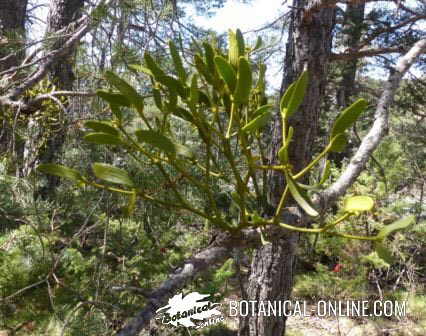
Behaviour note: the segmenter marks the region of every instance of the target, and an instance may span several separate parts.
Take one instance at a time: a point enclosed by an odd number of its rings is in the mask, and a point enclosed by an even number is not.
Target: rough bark
[[[308,0],[300,1],[295,0],[293,4],[294,8],[291,21],[286,52],[284,72],[281,95],[306,67],[310,77],[306,98],[300,109],[289,122],[295,131],[289,156],[295,172],[301,170],[308,162],[312,154],[312,146],[317,132],[319,116],[319,108],[325,89],[328,63],[331,52],[332,30],[334,24],[335,12],[333,3],[329,1],[312,1]],[[293,284],[295,257],[298,235],[282,230],[270,243],[256,250],[252,259],[251,272],[247,289],[247,300],[265,301],[286,300],[290,299]],[[267,317],[247,316],[240,319],[239,336],[282,336],[285,332],[285,319],[281,317]],[[283,176],[273,171],[269,178],[269,191],[268,200],[271,208],[275,208],[284,189],[285,183]],[[273,136],[270,154],[270,162],[275,163],[278,150],[282,143],[282,136],[280,119],[277,113],[273,126]],[[282,218],[285,222],[295,225],[305,225],[305,216],[298,210],[293,212],[293,218]]]

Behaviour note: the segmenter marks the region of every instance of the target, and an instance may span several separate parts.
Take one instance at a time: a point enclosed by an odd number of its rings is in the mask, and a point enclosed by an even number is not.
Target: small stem
[[[232,103],[231,110],[230,121],[229,119],[228,127],[225,138],[228,139],[230,138],[231,134],[232,126],[234,122],[235,117],[237,110],[237,105],[236,107],[235,103]]]
[[[328,147],[322,152],[303,169],[300,172],[293,176],[293,179],[298,179],[305,175],[314,165],[318,163],[320,159],[321,159],[328,153],[329,149]]]
[[[281,213],[285,203],[285,201],[287,197],[289,190],[289,188],[287,184],[283,193],[281,197],[277,208],[276,211],[274,218],[274,222],[278,222],[279,221],[279,217]]]
[[[329,229],[334,227],[352,215],[351,213],[345,213],[345,214],[336,220],[336,221],[329,224],[323,227],[323,231],[327,231]]]

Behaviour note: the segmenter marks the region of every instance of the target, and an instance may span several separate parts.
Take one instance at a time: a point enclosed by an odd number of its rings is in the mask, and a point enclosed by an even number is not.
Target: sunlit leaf
[[[368,105],[367,101],[364,99],[359,99],[351,105],[342,112],[336,120],[332,129],[331,138],[332,138],[339,134],[344,132],[356,122],[361,113],[365,111]]]
[[[317,217],[319,214],[304,198],[301,194],[295,182],[288,172],[286,172],[286,181],[289,188],[289,190],[293,198],[298,204],[309,216],[313,217]]]
[[[218,72],[226,84],[230,92],[234,92],[236,84],[237,78],[234,68],[221,56],[216,56],[214,59],[215,64],[218,71]]]
[[[175,68],[178,76],[180,80],[184,83],[186,82],[187,76],[185,69],[184,69],[182,60],[177,49],[175,45],[172,41],[169,41],[169,45],[170,51]]]
[[[271,111],[267,111],[262,114],[258,116],[245,125],[241,130],[244,132],[248,133],[252,133],[261,128],[265,126],[271,120],[272,116],[272,115]]]
[[[378,239],[381,240],[385,239],[387,236],[394,232],[405,229],[414,223],[415,223],[415,216],[411,215],[406,217],[405,217],[396,221],[391,224],[384,226],[379,232],[377,236]]]
[[[306,91],[308,84],[308,79],[309,79],[307,70],[306,72],[305,70],[300,76],[296,82],[290,98],[287,105],[285,114],[285,118],[290,118],[297,110],[302,103],[304,99]]]
[[[356,213],[368,211],[371,211],[374,206],[374,201],[371,197],[367,196],[354,196],[344,199],[343,210],[346,212],[352,213]]]
[[[344,133],[340,133],[333,137],[329,145],[328,150],[330,152],[342,152],[345,148],[348,142],[348,139],[346,134]]]
[[[127,172],[124,170],[105,163],[95,163],[91,166],[95,176],[100,179],[112,183],[125,185],[133,188],[134,184]]]
[[[240,57],[239,62],[237,80],[236,88],[234,94],[233,93],[234,102],[238,104],[242,104],[247,103],[250,95],[252,84],[252,74],[249,62],[244,57]]]
[[[294,82],[288,87],[282,96],[280,102],[280,110],[283,117],[285,118],[287,114],[287,110],[289,102],[292,96],[296,83],[297,82]]]
[[[268,104],[260,107],[253,113],[252,118],[255,118],[261,115],[270,110],[273,106],[274,105]]]

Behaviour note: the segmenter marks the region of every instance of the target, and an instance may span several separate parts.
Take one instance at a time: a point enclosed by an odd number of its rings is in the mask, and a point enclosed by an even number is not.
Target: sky
[[[196,25],[206,29],[211,29],[220,34],[227,32],[230,29],[240,28],[243,33],[255,30],[263,27],[283,15],[284,12],[288,11],[288,6],[289,0],[250,0],[245,3],[241,0],[227,0],[223,7],[216,10],[214,14],[209,17],[203,16],[198,16],[194,8],[191,4],[184,4],[184,9],[188,20]],[[279,89],[281,81],[281,70],[279,66],[282,62],[281,55],[276,55],[275,58],[268,61],[268,65],[267,78],[270,90],[275,90]],[[383,70],[377,68],[370,70],[372,76],[386,76]],[[40,25],[36,25],[32,27],[34,28],[33,35],[42,35],[44,28]],[[47,15],[47,7],[41,7],[40,10],[43,18]],[[253,33],[244,35],[253,41],[255,37]],[[412,5],[413,0],[407,0],[406,5]],[[49,1],[43,0],[37,0],[41,3],[46,3]],[[426,23],[422,22],[421,25],[426,27]],[[284,43],[284,40],[279,43]]]
[[[192,10],[193,19],[195,24],[204,28],[208,28],[216,30],[219,33],[223,33],[230,29],[234,29],[239,28],[243,31],[247,31],[259,28],[268,23],[272,22],[281,15],[286,7],[283,6],[283,0],[254,0],[249,3],[242,3],[241,0],[229,0],[225,3],[224,7],[219,9],[214,16],[208,18],[194,15],[194,11]],[[189,15],[191,15],[191,9],[189,9]]]
[[[243,33],[253,31],[273,22],[282,15],[288,9],[284,0],[254,0],[244,3],[240,0],[228,0],[222,8],[216,10],[215,14],[209,17],[201,16],[197,16],[193,6],[189,5],[185,5],[185,11],[189,20],[197,26],[207,29],[211,29],[220,34],[225,33],[230,29],[236,30],[238,27]],[[268,68],[266,73],[266,77],[268,85],[268,90],[270,93],[275,90],[279,90],[281,84],[282,76],[280,66],[282,59],[270,58],[267,63]],[[245,34],[245,38],[247,38],[251,41],[255,40],[256,34]]]

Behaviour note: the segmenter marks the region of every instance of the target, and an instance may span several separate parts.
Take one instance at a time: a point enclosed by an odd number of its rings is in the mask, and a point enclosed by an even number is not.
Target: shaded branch
[[[349,164],[345,170],[340,176],[335,183],[321,193],[320,194],[320,201],[324,209],[338,198],[344,194],[347,190],[355,181],[363,170],[368,159],[377,147],[388,131],[389,107],[393,100],[394,95],[400,84],[402,78],[409,68],[414,63],[418,56],[426,51],[426,39],[422,39],[416,43],[405,55],[399,58],[394,69],[390,74],[380,98],[375,113],[375,120],[371,128],[362,141],[360,146],[357,151],[351,159]]]
[[[58,58],[68,55],[74,50],[77,45],[90,29],[93,21],[92,16],[95,11],[101,6],[107,5],[113,2],[115,0],[101,0],[97,7],[93,11],[77,21],[70,24],[69,26],[76,26],[78,27],[59,49],[52,50],[48,53],[40,60],[38,68],[34,72],[24,79],[20,85],[14,88],[12,88],[4,95],[0,97],[0,105],[8,106],[24,110],[32,110],[31,108],[38,104],[33,103],[33,106],[18,99],[25,91],[32,88],[44,78],[47,74],[51,65],[55,63]]]

